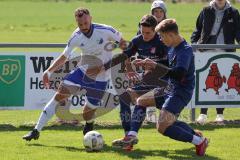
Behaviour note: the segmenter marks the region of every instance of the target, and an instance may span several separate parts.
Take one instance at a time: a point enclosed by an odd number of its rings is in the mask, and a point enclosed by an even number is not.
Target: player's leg
[[[144,94],[137,99],[136,105],[134,109],[131,121],[131,131],[127,134],[129,135],[136,136],[137,138],[137,134],[146,116],[146,107],[153,106],[155,106],[154,92],[156,91],[152,90]]]
[[[41,114],[36,126],[35,126],[34,130],[28,133],[27,135],[23,136],[23,139],[30,141],[32,139],[36,139],[39,137],[39,133],[47,122],[48,122],[55,113],[56,106],[62,103],[72,94],[80,90],[81,83],[81,79],[83,76],[83,75],[82,71],[78,68],[76,69],[65,76],[63,81],[60,85],[57,92],[54,97],[50,100],[44,108],[42,113]]]
[[[123,94],[119,96],[120,98],[120,117],[122,126],[124,130],[125,136],[130,130],[131,114],[131,102],[132,100],[129,93],[128,92],[124,92]]]
[[[137,98],[137,105],[143,106],[146,107],[152,106],[156,106],[155,100],[154,96],[155,90],[152,90],[150,91],[145,94],[144,94],[141,96]]]
[[[130,130],[126,136],[124,138],[115,140],[112,143],[113,146],[115,147],[119,147],[125,149],[131,149],[133,145],[138,143],[138,140],[137,135],[139,130],[141,126],[143,121],[144,121],[146,114],[146,107],[148,106],[140,106],[140,98],[145,99],[141,97],[143,97],[148,98],[151,102],[151,98],[152,100],[154,96],[154,91],[150,91],[140,96],[137,100],[136,105],[132,114],[132,116],[130,124]],[[151,103],[154,104],[154,102]]]
[[[164,92],[164,90],[161,90],[164,88],[157,88],[155,91],[155,101],[157,108],[161,108],[164,103],[165,103],[165,98],[166,100],[168,96],[163,97],[165,96],[163,96]],[[176,120],[175,124],[178,126],[179,126],[192,133],[195,133],[195,131],[185,123],[181,121]],[[176,115],[178,115],[177,113]]]
[[[105,91],[107,87],[108,83],[109,82],[101,81],[95,81],[90,83],[86,83],[86,80],[84,83],[84,87],[86,90],[87,91],[86,96],[86,102],[83,111],[83,117],[86,122],[86,123],[83,129],[83,135],[84,135],[88,132],[93,130],[93,128],[95,116],[96,109],[100,106],[101,106],[102,101],[104,101],[102,98],[104,97]]]
[[[60,104],[64,104],[66,99],[71,95],[70,90],[64,83],[61,83],[61,84],[57,92],[53,97],[46,105],[43,110],[35,127],[32,131],[27,134],[23,136],[23,140],[24,139],[28,141],[31,141],[32,139],[36,139],[35,140],[39,138],[40,133],[39,133],[46,124],[53,116],[55,114],[56,106]]]
[[[200,135],[199,135],[192,130],[190,126],[188,126],[185,122],[177,121],[177,118],[180,113],[186,104],[182,99],[181,97],[177,96],[169,96],[166,100],[163,106],[163,109],[161,110],[158,122],[157,127],[158,132],[175,140],[192,143],[192,144],[196,145],[196,150],[197,154],[201,156],[204,155],[208,144],[208,140]]]
[[[88,106],[89,105],[85,105],[83,111],[83,117],[86,122],[83,129],[83,135],[84,135],[88,132],[93,130],[94,126],[94,117],[96,109]]]
[[[125,136],[130,131],[131,123],[131,103],[134,104],[136,104],[136,101],[139,96],[144,93],[148,90],[148,88],[141,86],[135,86],[132,88],[128,88],[126,93],[125,91],[121,96],[120,94],[120,115],[122,126],[124,130]]]

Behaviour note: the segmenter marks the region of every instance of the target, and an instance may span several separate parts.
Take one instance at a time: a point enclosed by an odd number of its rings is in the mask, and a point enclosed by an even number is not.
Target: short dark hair
[[[178,28],[178,26],[175,19],[166,19],[162,21],[156,26],[155,31],[158,32],[164,32],[162,33],[169,32],[173,32],[178,34],[179,33]]]
[[[156,18],[152,15],[144,15],[141,20],[140,25],[146,27],[150,27],[154,29],[152,30],[154,30],[158,23]]]
[[[84,15],[90,15],[90,13],[88,9],[84,8],[77,8],[75,11],[75,17],[82,17]]]

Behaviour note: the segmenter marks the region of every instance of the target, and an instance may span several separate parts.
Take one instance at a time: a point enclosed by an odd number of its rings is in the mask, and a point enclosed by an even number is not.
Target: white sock
[[[202,143],[204,139],[201,137],[194,135],[193,136],[192,144],[197,145],[201,144]]]
[[[94,120],[96,119],[90,119],[92,120],[87,120],[86,123],[94,123]]]
[[[35,127],[35,129],[38,129],[36,130],[41,131],[42,129],[48,121],[52,118],[55,113],[55,111],[56,107],[59,103],[54,99],[55,95],[46,105],[42,112],[38,121]]]
[[[127,135],[132,136],[133,136],[137,137],[138,133],[134,131],[129,131]]]

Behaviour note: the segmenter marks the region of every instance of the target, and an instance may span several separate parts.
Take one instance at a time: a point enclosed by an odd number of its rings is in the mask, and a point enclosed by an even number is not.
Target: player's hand
[[[157,64],[157,63],[152,60],[148,58],[145,59],[141,61],[136,63],[135,65],[139,67],[141,66],[145,69],[143,70],[151,70],[155,69],[155,68]]]
[[[131,64],[135,66],[138,65],[136,64],[140,62],[144,60],[142,59],[136,59],[132,61]]]
[[[127,72],[127,76],[129,80],[131,80],[134,84],[140,81],[140,77],[139,74],[133,71],[131,72]]]
[[[44,70],[43,77],[43,83],[45,87],[45,88],[49,88],[49,81],[51,73],[51,71],[50,73],[47,69],[45,72]]]
[[[119,48],[123,50],[126,50],[129,44],[128,42],[122,39],[119,43]]]

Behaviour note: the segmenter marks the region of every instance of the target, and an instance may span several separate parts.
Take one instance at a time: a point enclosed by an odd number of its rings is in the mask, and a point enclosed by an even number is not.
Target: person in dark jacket
[[[194,44],[234,44],[236,40],[239,44],[240,42],[240,16],[238,10],[231,6],[230,2],[227,0],[212,0],[209,6],[204,8],[203,9],[200,13],[197,19],[196,25],[196,29],[192,34],[191,39],[191,43]],[[197,120],[198,123],[202,124],[206,123],[207,119],[207,108],[202,108],[199,116]],[[224,118],[223,114],[224,108],[217,108],[217,113],[216,122],[223,122]],[[227,49],[224,51],[229,52],[235,51],[235,49]],[[217,49],[216,49],[215,51],[221,51]],[[202,51],[204,50],[199,50]]]

